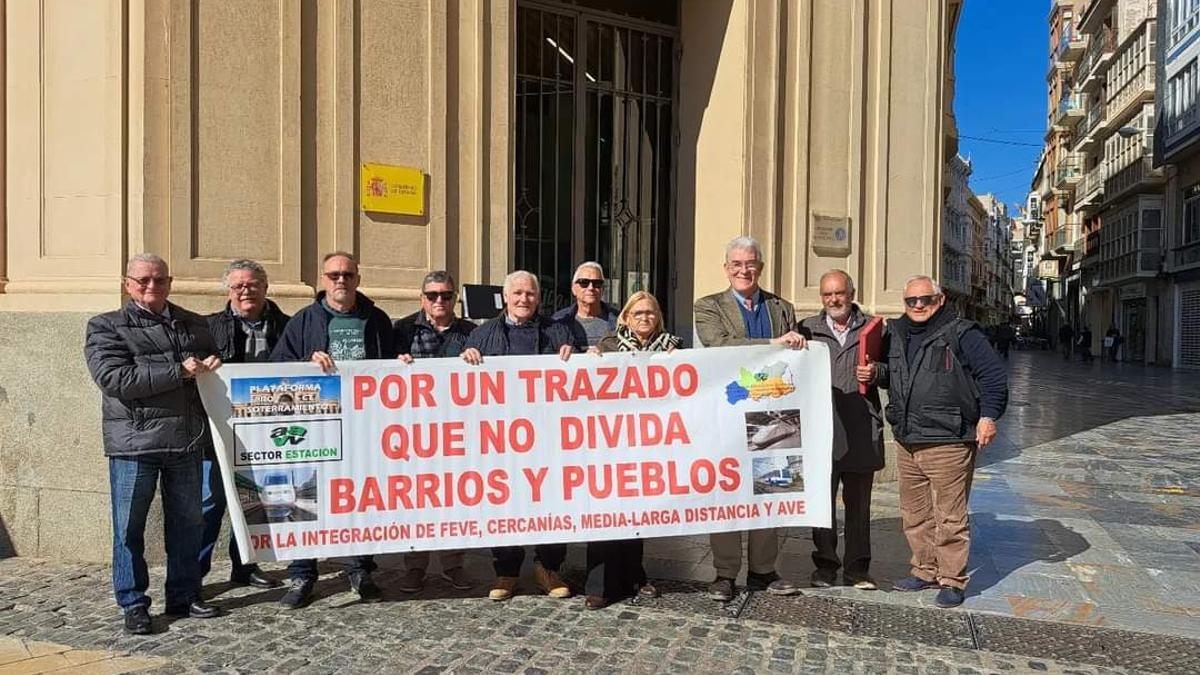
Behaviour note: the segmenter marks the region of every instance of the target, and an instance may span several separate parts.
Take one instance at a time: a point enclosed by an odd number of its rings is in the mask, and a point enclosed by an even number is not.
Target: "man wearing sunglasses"
[[[196,376],[220,368],[221,360],[203,317],[168,302],[172,282],[166,261],[152,254],[140,254],[128,260],[123,285],[129,299],[121,309],[93,317],[87,324],[85,350],[88,370],[102,392],[103,450],[109,461],[113,535],[113,585],[117,603],[123,611],[125,631],[134,634],[151,634],[149,581],[144,552],[145,526],[157,486],[161,480],[167,562],[165,609],[167,614],[209,619],[219,614],[218,608],[201,600],[198,555],[203,525],[201,509],[202,457],[213,450],[208,420],[195,383]]]
[[[428,273],[422,281],[420,310],[395,322],[395,338],[400,360],[410,365],[415,359],[456,357],[461,355],[468,337],[477,326],[470,321],[456,316],[454,311],[457,289],[455,279],[448,271],[440,270]],[[443,550],[438,553],[442,577],[455,588],[461,590],[472,589],[474,583],[463,568],[464,554],[459,550]],[[423,586],[430,559],[428,550],[405,553],[406,572],[399,585],[401,591],[411,593],[419,592]]]
[[[358,263],[352,254],[338,251],[326,255],[323,260],[321,278],[323,290],[318,293],[314,302],[297,313],[287,325],[270,358],[274,362],[312,361],[326,373],[336,372],[336,362],[343,360],[392,359],[397,357],[391,319],[366,296],[357,290],[361,281]],[[288,609],[297,609],[308,603],[318,576],[316,559],[293,560],[289,565],[290,588],[279,601]],[[377,602],[382,599],[382,593],[370,576],[375,567],[372,556],[358,556],[347,559],[346,574],[352,588],[364,602]]]
[[[761,288],[759,284],[764,265],[760,245],[752,237],[737,237],[726,246],[724,270],[730,285],[726,290],[700,298],[694,302],[695,329],[703,347],[736,345],[775,344],[794,349],[806,348],[806,339],[798,332],[794,306],[789,302]],[[779,595],[792,595],[800,592],[792,582],[780,578],[776,571],[778,539],[775,529],[752,530],[746,534],[748,570],[746,585],[748,589]],[[735,582],[742,564],[742,532],[723,532],[710,535],[716,579],[708,588],[708,598],[723,602],[731,600],[735,593]]]
[[[911,276],[904,289],[905,316],[888,323],[886,362],[858,367],[859,381],[874,381],[890,391],[886,414],[896,440],[901,520],[912,554],[910,575],[892,584],[896,591],[917,591],[941,587],[934,602],[943,609],[960,605],[965,597],[970,540],[968,501],[977,452],[991,443],[996,434],[996,422],[1005,411],[1008,394],[1007,373],[978,324],[960,318],[946,305],[940,286],[929,276]]]
[[[290,317],[267,297],[268,282],[266,269],[254,260],[240,259],[230,262],[223,275],[223,282],[228,294],[228,301],[224,309],[207,317],[208,325],[224,363],[251,363],[267,361]],[[209,573],[213,553],[227,506],[227,502],[219,466],[214,454],[206,454],[203,464],[203,502],[204,528],[199,556],[201,578]],[[230,579],[232,583],[266,589],[279,587],[282,583],[264,575],[256,564],[243,564],[235,538],[231,536],[228,551],[232,566]]]
[[[597,262],[590,261],[580,264],[574,273],[571,290],[576,302],[552,314],[551,320],[568,328],[572,334],[574,349],[579,352],[586,352],[589,347],[597,345],[606,335],[615,330],[618,315],[618,311],[603,300],[605,283],[603,267]]]

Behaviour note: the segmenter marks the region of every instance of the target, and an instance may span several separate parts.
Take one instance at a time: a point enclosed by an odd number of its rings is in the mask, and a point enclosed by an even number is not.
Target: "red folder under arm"
[[[872,363],[883,359],[883,317],[873,317],[865,326],[859,334],[857,365],[867,365],[869,356]],[[858,388],[860,395],[866,395],[870,385],[860,382]]]

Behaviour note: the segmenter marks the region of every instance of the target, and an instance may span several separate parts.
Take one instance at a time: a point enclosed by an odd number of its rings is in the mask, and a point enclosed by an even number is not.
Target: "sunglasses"
[[[593,287],[597,289],[602,289],[606,283],[601,279],[585,279],[577,279],[573,282],[582,288],[586,288]]]
[[[910,308],[916,308],[919,306],[929,306],[933,305],[935,300],[940,296],[937,295],[921,295],[919,296],[905,297],[904,300],[905,305]]]
[[[451,302],[455,295],[455,291],[427,291],[422,293],[425,299],[430,302],[435,302],[440,299],[444,302]]]
[[[172,279],[171,277],[160,277],[156,276],[136,277],[126,276],[125,278],[134,282],[139,288],[147,288],[152,285],[156,285],[160,287],[169,285]]]
[[[332,281],[338,281],[342,279],[349,281],[354,280],[357,276],[357,272],[341,271],[334,271],[332,272],[325,272],[324,276]]]

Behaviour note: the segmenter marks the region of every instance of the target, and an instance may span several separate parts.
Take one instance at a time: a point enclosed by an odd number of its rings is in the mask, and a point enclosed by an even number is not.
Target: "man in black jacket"
[[[462,357],[469,365],[480,365],[484,356],[558,354],[565,362],[573,352],[573,336],[563,324],[546,321],[539,314],[540,286],[535,275],[523,269],[508,274],[503,283],[504,312],[480,326],[468,338]],[[566,544],[537,544],[535,548],[534,580],[549,596],[560,599],[570,597],[571,591],[558,572],[566,556]],[[488,597],[495,601],[509,600],[515,592],[525,552],[521,546],[492,547],[496,582]]]
[[[93,317],[87,324],[85,352],[88,369],[102,393],[104,451],[109,460],[113,529],[113,585],[117,603],[123,609],[125,630],[136,635],[151,633],[149,582],[144,552],[144,529],[157,484],[161,479],[165,545],[167,553],[166,614],[205,618],[217,617],[219,610],[201,600],[199,567],[197,560],[202,525],[201,504],[201,457],[213,446],[208,421],[194,380],[197,375],[220,368],[221,361],[203,318],[168,302],[171,284],[167,263],[158,256],[143,253],[128,260],[123,286],[130,299],[121,309]]]
[[[866,395],[860,394],[856,370],[861,331],[873,317],[863,312],[855,302],[855,289],[851,277],[843,270],[830,270],[821,276],[819,288],[823,311],[801,321],[800,332],[810,339],[825,343],[830,351],[834,422],[831,498],[832,528],[812,528],[814,570],[810,583],[815,587],[830,587],[835,583],[837,570],[842,567],[844,583],[863,590],[875,590],[877,586],[868,571],[871,559],[870,534],[870,510],[874,473],[884,466],[881,405],[877,388],[871,385]],[[839,484],[845,509],[845,555],[839,559],[836,504]]]
[[[467,339],[477,326],[471,321],[457,317],[454,311],[457,288],[453,277],[448,271],[438,270],[427,274],[422,282],[420,310],[395,322],[396,344],[400,360],[410,364],[416,359],[456,357],[461,355]],[[460,550],[443,550],[438,553],[442,577],[457,589],[464,590],[472,588],[474,584],[463,567],[464,553]],[[412,593],[421,591],[430,559],[429,551],[413,551],[405,554],[406,573],[398,586],[401,591]]]
[[[391,319],[366,296],[356,291],[361,281],[357,260],[349,253],[338,251],[326,255],[323,260],[321,283],[324,290],[318,294],[313,304],[299,311],[288,323],[270,358],[274,362],[312,361],[328,374],[336,370],[336,362],[341,360],[392,359],[396,357]],[[290,588],[279,601],[290,610],[302,607],[310,599],[318,574],[316,559],[292,560],[289,566]],[[382,599],[381,591],[370,576],[375,567],[372,555],[348,558],[346,573],[352,589],[366,602],[376,602]]]
[[[268,281],[266,269],[256,261],[239,258],[228,265],[222,278],[230,299],[224,309],[208,316],[207,321],[222,360],[227,363],[251,363],[268,361],[272,350],[290,317],[273,302],[267,299]],[[227,505],[221,473],[215,455],[209,450],[203,460],[203,503],[204,528],[199,555],[201,577],[207,575]],[[279,587],[281,583],[264,575],[256,564],[243,564],[235,538],[231,535],[229,543],[229,556],[232,564],[231,583],[267,589]]]
[[[899,447],[897,453],[901,520],[912,554],[910,576],[894,582],[894,590],[915,591],[941,586],[934,603],[944,608],[960,605],[965,597],[970,541],[968,502],[977,451],[986,447],[996,437],[996,422],[1006,409],[1008,391],[1006,370],[976,323],[958,318],[951,308],[945,306],[941,288],[928,276],[911,277],[904,289],[905,316],[888,323],[887,363],[859,367],[861,378],[878,377],[880,385],[890,390],[886,414]]]

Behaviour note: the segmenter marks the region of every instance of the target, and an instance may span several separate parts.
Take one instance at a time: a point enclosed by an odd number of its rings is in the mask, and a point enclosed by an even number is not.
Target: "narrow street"
[[[403,562],[387,555],[378,579],[386,594],[383,604],[358,605],[334,564],[324,566],[316,602],[302,611],[285,612],[275,603],[282,591],[254,591],[225,584],[227,565],[214,569],[205,592],[228,612],[209,621],[155,619],[159,633],[146,637],[123,636],[110,595],[107,566],[21,558],[0,560],[0,634],[11,638],[0,650],[13,663],[0,669],[22,672],[20,654],[48,654],[64,662],[77,651],[112,672],[143,669],[159,672],[517,672],[691,673],[696,672],[1196,672],[1200,667],[1200,431],[1200,384],[1194,376],[1126,364],[1064,362],[1052,352],[1013,352],[1011,402],[997,442],[981,456],[972,501],[972,580],[965,606],[954,611],[933,608],[932,593],[890,593],[890,581],[907,574],[907,552],[897,519],[895,484],[876,485],[873,572],[882,590],[826,589],[790,599],[743,593],[726,606],[707,600],[702,592],[712,573],[707,542],[702,536],[648,542],[647,569],[665,593],[662,599],[621,604],[597,612],[584,611],[581,598],[563,601],[527,594],[501,605],[483,599],[491,561],[483,550],[468,555],[470,571],[482,582],[477,591],[457,592],[435,577],[415,596],[396,590]],[[805,587],[812,568],[807,530],[788,531],[781,572]],[[581,581],[583,546],[571,546],[572,580]],[[160,595],[162,568],[152,570],[152,594]]]

